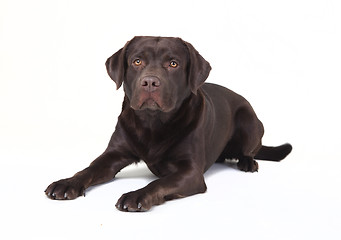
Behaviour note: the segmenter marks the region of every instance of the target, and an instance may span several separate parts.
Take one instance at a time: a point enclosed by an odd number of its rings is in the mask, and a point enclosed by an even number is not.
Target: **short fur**
[[[152,182],[142,189],[124,194],[117,202],[116,207],[123,211],[145,211],[168,200],[205,192],[206,186],[204,179],[204,173],[212,164],[233,158],[238,160],[237,166],[241,171],[254,172],[258,170],[258,163],[253,159],[260,159],[278,161],[286,157],[290,152],[292,148],[289,143],[278,147],[263,147],[261,141],[264,131],[262,125],[251,106],[243,97],[226,88],[213,84],[204,83],[211,69],[210,64],[196,51],[192,45],[179,38],[145,37],[135,37],[107,60],[106,65],[109,76],[115,81],[118,90],[123,84],[125,95],[121,113],[118,119],[117,125],[107,148],[104,153],[91,163],[89,167],[77,173],[73,177],[60,180],[49,185],[45,192],[50,199],[65,200],[74,199],[82,195],[88,187],[109,181],[125,166],[144,160],[148,167],[159,179]]]

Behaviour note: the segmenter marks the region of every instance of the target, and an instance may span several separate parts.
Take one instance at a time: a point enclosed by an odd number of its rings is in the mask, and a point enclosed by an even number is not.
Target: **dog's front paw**
[[[122,196],[115,205],[117,209],[121,211],[136,212],[141,212],[148,211],[153,205],[157,205],[163,203],[164,201],[163,199],[159,200],[157,200],[157,198],[152,196],[152,195],[147,193],[144,189],[140,189],[140,190],[135,191],[124,194]]]
[[[76,198],[79,196],[84,195],[85,197],[85,189],[83,185],[80,182],[73,178],[69,178],[67,179],[63,179],[53,183],[49,185],[45,191],[45,193],[50,199],[57,200],[71,200]]]

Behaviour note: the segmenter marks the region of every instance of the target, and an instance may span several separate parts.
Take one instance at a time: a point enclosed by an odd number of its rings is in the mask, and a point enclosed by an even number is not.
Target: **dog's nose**
[[[159,86],[160,88],[160,81],[158,77],[152,76],[146,76],[148,77],[143,77],[141,80],[141,85],[144,90],[150,92],[152,92],[158,89]]]

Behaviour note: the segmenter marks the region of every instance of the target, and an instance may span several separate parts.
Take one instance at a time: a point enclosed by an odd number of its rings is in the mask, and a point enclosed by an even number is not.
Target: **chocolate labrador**
[[[194,48],[191,44],[179,38],[153,37],[135,37],[106,61],[106,66],[109,76],[115,81],[118,90],[123,83],[125,95],[121,112],[114,132],[106,150],[86,168],[70,178],[60,180],[49,185],[45,192],[49,198],[59,200],[70,200],[82,195],[88,187],[106,182],[114,178],[117,173],[126,166],[143,160],[158,179],[141,189],[124,194],[117,202],[116,207],[122,211],[148,211],[152,206],[161,204],[168,200],[184,197],[207,191],[204,179],[204,173],[214,162],[222,162],[226,159],[238,159],[237,167],[241,170],[247,172],[254,172],[258,170],[258,164],[254,159],[280,161],[290,153],[292,148],[290,144],[285,144],[278,147],[272,147],[262,146],[263,126],[250,105],[243,97],[226,88],[218,85],[205,83],[211,69],[210,65]]]

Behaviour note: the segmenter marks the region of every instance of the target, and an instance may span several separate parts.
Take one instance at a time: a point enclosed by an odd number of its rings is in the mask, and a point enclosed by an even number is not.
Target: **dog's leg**
[[[195,168],[182,168],[178,172],[152,182],[145,187],[136,191],[130,192],[122,195],[122,197],[117,202],[116,206],[119,210],[124,211],[136,212],[149,210],[152,206],[161,204],[168,200],[185,197],[199,193],[202,193],[206,191],[206,183],[205,185],[203,174],[198,172]]]
[[[60,180],[49,185],[45,191],[46,194],[49,198],[57,200],[69,200],[77,198],[78,196],[85,195],[85,189],[90,186],[106,182],[114,178],[114,177],[121,169],[130,164],[137,160],[136,159],[125,157],[118,153],[110,150],[105,152],[99,157],[94,161],[92,162],[90,166],[79,172],[70,178]]]
[[[239,161],[237,165],[240,170],[247,172],[254,172],[258,171],[258,163],[254,159],[254,157],[258,151],[262,147],[261,141],[264,131],[262,123],[258,119],[253,111],[251,107],[243,107],[237,111],[235,118],[236,124],[236,128],[235,137],[237,143],[239,150],[236,152],[239,152],[237,157]]]

